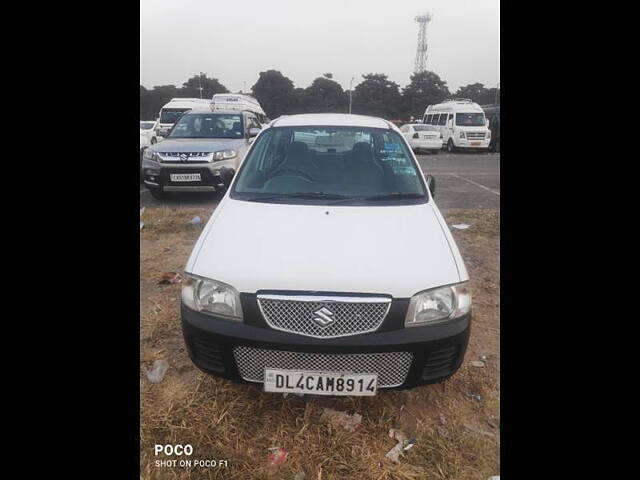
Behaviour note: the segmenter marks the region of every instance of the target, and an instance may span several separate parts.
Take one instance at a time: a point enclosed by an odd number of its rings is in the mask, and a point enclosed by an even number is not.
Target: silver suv
[[[227,188],[255,136],[259,133],[261,126],[255,114],[248,111],[228,110],[190,110],[181,116],[175,123],[164,140],[149,147],[144,152],[142,166],[144,184],[155,198],[164,198],[167,192],[213,192]]]

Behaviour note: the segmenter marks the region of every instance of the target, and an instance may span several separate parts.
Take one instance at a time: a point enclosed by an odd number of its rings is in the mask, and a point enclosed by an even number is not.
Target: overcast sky
[[[279,70],[293,81],[296,87],[306,88],[317,77],[329,71],[346,90],[351,78],[355,76],[354,87],[366,73],[384,73],[403,88],[408,83],[414,67],[418,27],[413,17],[426,12],[432,13],[433,19],[427,28],[428,50],[427,69],[434,71],[446,82],[452,92],[462,85],[479,82],[493,88],[500,80],[500,45],[499,0],[328,0],[314,1],[292,0],[242,0],[238,2],[227,0],[140,0],[140,83],[148,88],[158,85],[172,84],[179,86],[190,77],[201,71],[217,79],[231,91],[248,90],[257,80],[260,71],[271,69]]]

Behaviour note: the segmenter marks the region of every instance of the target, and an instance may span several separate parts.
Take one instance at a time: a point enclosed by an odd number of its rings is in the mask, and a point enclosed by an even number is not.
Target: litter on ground
[[[362,420],[362,416],[357,413],[350,415],[345,412],[333,410],[329,408],[325,408],[320,418],[320,422],[328,423],[336,427],[341,427],[350,432],[354,432],[360,424]]]
[[[456,224],[451,226],[454,228],[460,230],[464,230],[468,229],[471,225],[467,224]]]
[[[180,273],[174,272],[167,272],[162,275],[162,276],[160,280],[158,281],[158,285],[170,284],[174,284],[181,283],[182,281],[182,277]]]
[[[281,465],[285,463],[287,459],[288,453],[284,448],[278,447],[272,447],[268,449],[269,452],[267,458],[267,467],[271,472],[275,472]]]
[[[192,218],[188,223],[193,225],[197,225],[202,223],[202,221],[200,217],[198,216],[196,216]]]
[[[148,380],[152,383],[158,383],[162,381],[167,370],[168,370],[169,366],[168,361],[161,359],[155,361],[153,365],[151,370],[147,374]]]
[[[397,463],[401,462],[400,461],[400,456],[413,447],[416,443],[416,439],[409,439],[405,433],[399,430],[393,429],[389,429],[389,437],[394,439],[398,441],[395,446],[384,456]]]
[[[482,361],[472,361],[471,360],[470,365],[474,367],[481,368],[485,367],[485,363]]]

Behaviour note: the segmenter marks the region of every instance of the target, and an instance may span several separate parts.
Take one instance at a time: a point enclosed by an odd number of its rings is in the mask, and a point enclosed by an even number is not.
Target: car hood
[[[237,148],[245,144],[245,139],[175,139],[167,138],[162,141],[162,143],[154,147],[154,151],[165,152],[207,152]]]
[[[218,207],[197,243],[185,271],[232,285],[241,292],[254,293],[259,290],[286,290],[386,294],[405,299],[422,290],[466,280],[466,271],[461,261],[457,264],[458,251],[453,240],[436,207],[431,203],[405,206],[332,206],[271,204],[234,200],[228,197]]]

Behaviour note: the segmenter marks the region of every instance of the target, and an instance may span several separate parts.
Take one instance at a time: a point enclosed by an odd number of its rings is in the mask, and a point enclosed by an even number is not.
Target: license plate
[[[195,174],[170,174],[170,180],[173,182],[186,182],[201,181],[201,176],[200,172]]]
[[[480,146],[481,144],[481,142],[479,141],[472,141],[471,144],[471,146]]]
[[[268,392],[289,393],[303,393],[321,395],[352,396],[375,396],[377,391],[377,374],[367,374],[332,372],[326,372],[291,370],[271,369],[265,368],[264,390]]]

